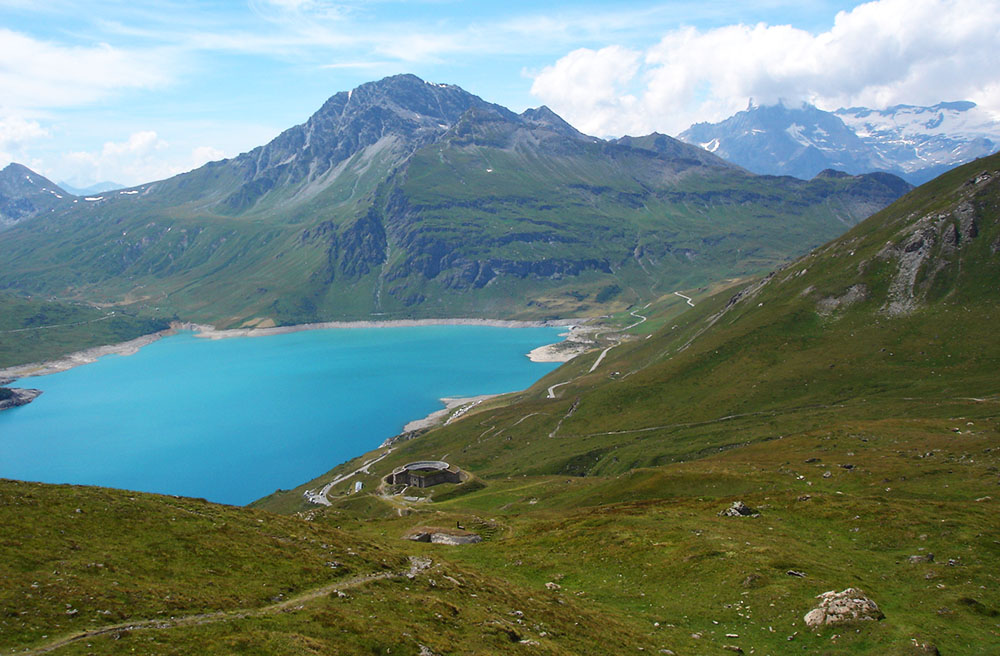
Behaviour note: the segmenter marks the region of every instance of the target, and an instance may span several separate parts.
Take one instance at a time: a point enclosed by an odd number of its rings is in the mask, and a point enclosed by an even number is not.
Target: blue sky
[[[807,100],[829,109],[848,104],[930,103],[969,98],[1000,114],[1000,65],[994,47],[1000,40],[1000,0],[879,0],[868,3],[817,0],[618,2],[465,2],[457,0],[258,0],[239,2],[0,0],[0,165],[17,160],[54,179],[85,185],[104,178],[135,185],[250,149],[309,116],[332,94],[393,73],[411,72],[431,81],[452,83],[517,111],[544,103],[587,132],[605,137],[659,130],[673,135],[697,120],[718,120],[745,106],[748,101]]]

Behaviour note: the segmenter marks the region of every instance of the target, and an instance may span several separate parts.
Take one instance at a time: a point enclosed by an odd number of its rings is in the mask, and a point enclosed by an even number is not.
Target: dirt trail
[[[144,620],[113,625],[76,633],[56,639],[37,647],[16,652],[25,656],[49,653],[64,646],[83,640],[105,635],[151,629],[159,630],[202,625],[301,610],[305,603],[337,592],[362,586],[375,581],[406,576],[412,578],[432,564],[431,559],[411,556],[409,568],[398,572],[387,572],[365,575],[325,585],[299,594],[283,601],[263,607],[194,614],[166,619]]]

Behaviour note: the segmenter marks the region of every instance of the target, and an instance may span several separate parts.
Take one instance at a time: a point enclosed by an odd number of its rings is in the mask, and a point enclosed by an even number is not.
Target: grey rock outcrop
[[[759,516],[760,513],[756,510],[748,506],[743,501],[735,501],[731,506],[718,513],[719,516],[728,517],[754,517]]]
[[[435,544],[441,544],[454,546],[478,543],[482,541],[482,536],[475,534],[455,534],[442,532],[424,531],[419,531],[406,536],[409,540],[421,542],[427,542]]]
[[[860,589],[848,588],[840,592],[832,591],[825,592],[817,596],[820,601],[819,605],[804,616],[804,621],[809,628],[816,628],[827,625],[833,625],[859,621],[880,620],[885,617],[875,602],[866,596]]]
[[[0,388],[0,411],[28,404],[42,394],[42,390],[34,389]]]

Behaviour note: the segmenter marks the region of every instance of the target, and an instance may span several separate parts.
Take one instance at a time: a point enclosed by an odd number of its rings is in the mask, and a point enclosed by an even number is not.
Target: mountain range
[[[793,653],[911,655],[997,653],[1000,594],[996,535],[1000,348],[993,332],[1000,310],[1000,154],[952,169],[842,234],[758,278],[690,290],[691,303],[671,293],[611,318],[608,336],[528,390],[456,410],[450,422],[420,434],[407,434],[292,491],[279,491],[247,509],[127,491],[0,480],[1,648],[12,653],[196,654],[449,653],[609,654]],[[465,481],[396,491],[381,481],[403,463],[442,459],[467,472]],[[415,540],[431,533],[480,541],[461,545]]]
[[[12,225],[0,234],[0,289],[227,326],[285,324],[324,320],[461,316],[532,318],[597,314],[622,308],[672,290],[769,269],[843,231],[909,190],[909,184],[887,174],[851,176],[831,171],[810,181],[755,175],[704,150],[658,134],[607,141],[582,134],[544,106],[517,114],[451,85],[430,83],[402,74],[333,95],[311,118],[256,149],[169,179],[85,197],[66,196],[52,184],[14,164],[0,173],[3,185],[22,185],[4,215]]]
[[[757,173],[810,179],[822,170],[830,168],[856,174],[875,171],[891,172],[914,184],[920,184],[955,166],[1000,150],[1000,122],[970,102],[943,102],[933,106],[898,105],[882,110],[855,107],[828,112],[807,103],[790,107],[783,103],[762,106],[751,103],[747,109],[719,123],[698,123],[681,133],[679,139],[702,147],[717,155]]]

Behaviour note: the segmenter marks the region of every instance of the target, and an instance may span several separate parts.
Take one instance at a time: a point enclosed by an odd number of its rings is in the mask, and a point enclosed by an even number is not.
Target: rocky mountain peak
[[[402,157],[445,133],[470,109],[511,113],[500,106],[489,103],[457,86],[427,82],[412,74],[402,74],[363,84],[352,90],[335,94],[303,124],[288,129],[269,143],[236,158],[233,163],[240,169],[245,184],[225,201],[234,210],[245,209],[277,185],[285,183],[295,184],[322,177],[339,163],[385,139],[395,140]]]
[[[520,118],[530,124],[538,126],[543,126],[570,138],[590,141],[594,139],[580,132],[545,105],[535,108],[530,108],[524,111],[520,116]]]
[[[11,163],[0,171],[0,228],[6,227],[25,219],[36,215],[60,205],[71,202],[73,196],[45,177],[18,163]]]

